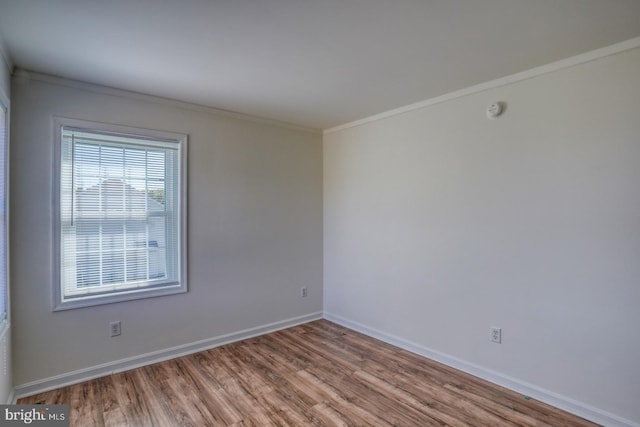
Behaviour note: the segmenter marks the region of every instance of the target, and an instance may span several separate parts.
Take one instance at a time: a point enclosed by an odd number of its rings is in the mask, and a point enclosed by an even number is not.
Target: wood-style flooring
[[[71,426],[422,426],[595,426],[590,422],[547,405],[419,356],[324,320],[320,320],[236,343],[20,399],[18,403],[70,404]]]

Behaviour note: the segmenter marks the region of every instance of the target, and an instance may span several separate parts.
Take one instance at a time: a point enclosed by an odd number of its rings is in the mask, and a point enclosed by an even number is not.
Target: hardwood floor
[[[187,356],[20,399],[18,403],[70,404],[71,426],[335,426],[443,426],[591,426],[595,424],[518,394],[324,320],[322,320]]]

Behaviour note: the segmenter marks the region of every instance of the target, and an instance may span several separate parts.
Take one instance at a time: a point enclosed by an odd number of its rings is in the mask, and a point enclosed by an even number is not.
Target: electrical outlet
[[[490,327],[490,341],[496,343],[501,343],[501,328],[497,327]]]
[[[111,337],[120,336],[121,334],[121,321],[114,321],[110,323],[110,335]]]
[[[307,287],[301,287],[300,292],[300,297],[304,297],[303,298],[308,296],[308,291]]]

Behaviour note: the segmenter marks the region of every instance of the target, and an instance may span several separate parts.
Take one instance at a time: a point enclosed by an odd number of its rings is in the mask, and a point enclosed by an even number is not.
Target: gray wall
[[[322,311],[322,143],[320,134],[199,110],[115,91],[105,91],[71,82],[55,82],[41,76],[18,73],[13,82],[13,134],[11,160],[12,269],[15,375],[16,386],[86,368]],[[189,134],[188,171],[188,255],[189,293],[52,313],[51,296],[53,283],[52,210],[53,145],[52,118],[58,116]],[[108,322],[122,320],[122,337],[109,338]],[[308,298],[299,298],[300,286],[308,286]]]
[[[555,72],[354,127],[324,134],[324,310],[328,316],[462,362],[579,402],[583,406],[640,422],[640,171],[640,48]],[[493,101],[506,101],[507,111],[494,121],[485,118],[485,107]],[[490,325],[503,327],[503,343],[499,345],[488,341]]]

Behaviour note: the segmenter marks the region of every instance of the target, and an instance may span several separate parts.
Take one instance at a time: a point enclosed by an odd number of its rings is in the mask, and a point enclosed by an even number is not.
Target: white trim
[[[5,300],[6,317],[0,323],[0,342],[5,341],[7,352],[4,357],[8,358],[8,361],[5,360],[8,380],[9,392],[5,404],[13,404],[15,400],[15,390],[12,386],[13,367],[11,355],[11,335],[7,336],[10,332],[12,327],[11,322],[11,315],[10,266],[10,213],[10,155],[11,139],[10,135],[11,129],[11,108],[9,96],[0,87],[0,103],[6,110],[6,124],[5,177],[5,206],[6,266],[5,272],[6,278]],[[5,51],[0,52],[10,69],[10,72],[12,67],[9,57],[5,55]],[[1,51],[3,46],[0,46]]]
[[[6,110],[5,136],[6,140],[5,157],[5,211],[6,261],[5,271],[6,279],[5,300],[6,318],[0,324],[0,329],[3,329],[3,335],[11,326],[11,308],[10,279],[11,275],[10,264],[11,259],[10,240],[10,185],[10,171],[11,123],[11,109],[10,100],[7,94],[0,87],[0,103]]]
[[[4,346],[8,347],[1,351],[5,352],[3,356],[3,363],[6,363],[6,371],[5,379],[8,379],[9,392],[4,403],[5,404],[15,404],[15,390],[12,386],[12,375],[13,373],[11,360],[11,337],[7,336],[11,329],[11,325],[6,319],[2,321],[2,327],[0,333],[0,343],[4,341]]]
[[[118,125],[53,116],[52,121],[54,140],[54,159],[52,188],[54,210],[53,245],[52,253],[55,270],[54,288],[52,294],[52,303],[53,311],[59,311],[132,300],[186,293],[188,289],[187,264],[187,160],[188,134]],[[179,249],[178,269],[180,273],[180,278],[178,282],[170,282],[154,288],[150,287],[117,291],[103,294],[87,295],[83,298],[65,300],[61,289],[62,255],[60,248],[60,244],[62,236],[61,219],[61,196],[60,192],[62,163],[61,156],[63,144],[62,139],[62,130],[65,126],[88,131],[105,132],[126,136],[152,138],[166,141],[166,145],[172,145],[177,147],[179,167],[178,186],[180,193],[180,197],[178,209]],[[146,145],[156,145],[152,140]]]
[[[537,386],[466,361],[444,353],[430,349],[421,345],[343,317],[324,311],[324,318],[335,323],[411,352],[425,357],[498,385],[504,387],[584,418],[593,422],[610,427],[640,427],[639,424],[610,413]]]
[[[377,114],[330,128],[323,131],[323,135],[325,135],[350,128],[417,110],[462,97],[529,79],[560,70],[572,67],[640,47],[640,36],[619,43],[567,58],[548,64],[500,78],[465,88],[439,96]]]
[[[237,119],[245,120],[257,123],[316,134],[323,133],[320,129],[313,128],[294,124],[273,119],[269,119],[251,115],[213,107],[167,98],[100,85],[92,83],[68,79],[43,73],[17,68],[13,73],[14,77],[24,81],[33,80],[95,93],[102,94],[134,100],[143,101],[160,105],[187,110],[206,113],[219,116]]]
[[[109,375],[172,359],[210,349],[227,344],[266,334],[317,320],[322,319],[322,312],[316,312],[305,315],[287,319],[239,331],[173,347],[126,358],[82,369],[77,370],[15,386],[15,399],[39,393]]]

